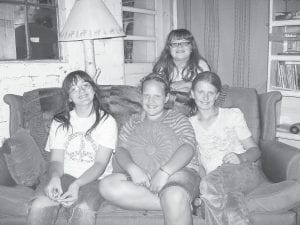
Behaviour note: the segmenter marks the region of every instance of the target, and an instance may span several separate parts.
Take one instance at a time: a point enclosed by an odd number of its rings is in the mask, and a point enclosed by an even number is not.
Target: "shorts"
[[[189,168],[185,167],[171,175],[168,180],[164,187],[162,188],[158,194],[160,197],[164,191],[165,190],[169,187],[178,186],[184,189],[188,195],[189,199],[191,203],[195,198],[199,196],[200,175],[199,175],[197,171],[191,168]],[[127,180],[132,180],[130,176],[128,174],[127,176]]]
[[[72,206],[75,206],[79,204],[84,202],[88,205],[91,210],[97,210],[104,201],[104,199],[100,194],[98,190],[99,180],[96,180],[92,182],[87,184],[80,187],[78,195],[78,199],[76,203]],[[39,197],[40,196],[45,196],[44,189],[48,183],[49,181],[49,176],[45,175],[41,178],[41,181],[35,191],[35,198]],[[61,178],[61,183],[63,191],[64,192],[66,192],[70,184],[76,180],[77,179],[72,176],[67,174],[64,174]]]

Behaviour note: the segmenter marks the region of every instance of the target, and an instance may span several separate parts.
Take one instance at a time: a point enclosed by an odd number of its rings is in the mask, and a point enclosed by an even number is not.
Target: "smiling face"
[[[142,96],[142,105],[148,119],[153,120],[157,119],[158,118],[163,114],[164,110],[164,105],[168,99],[168,96],[166,96],[164,84],[158,81],[154,80],[148,80],[143,83]]]
[[[68,92],[70,101],[74,102],[75,108],[81,106],[93,105],[93,101],[95,93],[91,84],[90,83],[85,81],[79,77],[77,78],[77,82],[72,84]]]
[[[189,58],[191,54],[192,50],[192,45],[190,41],[183,39],[178,40],[174,39],[169,43],[170,53],[174,61],[187,61]]]
[[[191,90],[192,99],[193,97],[194,99],[198,110],[207,110],[214,109],[214,105],[216,100],[218,97],[219,93],[216,87],[209,83],[209,82],[202,80],[204,81],[199,81],[195,86],[193,90]]]

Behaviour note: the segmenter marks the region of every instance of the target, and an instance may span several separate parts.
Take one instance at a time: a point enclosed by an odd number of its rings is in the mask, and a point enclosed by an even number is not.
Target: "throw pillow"
[[[12,178],[7,167],[7,166],[4,155],[3,151],[3,147],[1,148],[0,149],[0,185],[9,186],[14,186],[16,184],[14,180]]]
[[[155,174],[159,168],[167,162],[172,156],[179,146],[179,142],[175,133],[170,127],[158,121],[158,122],[149,121],[145,120],[136,127],[129,136],[125,147],[130,153],[133,160],[136,164],[142,168],[151,175]]]
[[[7,139],[5,144],[6,148],[3,149],[5,158],[9,172],[12,177],[17,184],[28,186],[33,186],[38,184],[38,179],[40,175],[44,173],[46,168],[46,164],[37,145],[27,129],[20,128],[11,138]]]

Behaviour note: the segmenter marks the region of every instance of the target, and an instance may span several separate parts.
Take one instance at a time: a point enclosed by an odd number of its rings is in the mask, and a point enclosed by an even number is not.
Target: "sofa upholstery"
[[[247,88],[237,88],[229,87],[225,89],[219,104],[223,107],[238,107],[244,112],[247,123],[255,139],[260,145],[262,152],[262,158],[261,162],[263,170],[268,180],[259,187],[265,191],[264,186],[274,182],[285,181],[287,187],[296,184],[300,177],[300,151],[295,148],[279,142],[275,140],[276,117],[275,104],[282,99],[280,92],[271,92],[258,95],[255,89]],[[24,93],[23,96],[11,94],[4,95],[4,101],[10,106],[10,135],[13,136],[21,127],[29,130],[31,135],[38,146],[45,161],[48,162],[49,156],[44,150],[49,128],[53,115],[63,109],[62,97],[60,88],[41,88]],[[30,202],[33,196],[33,187],[27,187],[23,185],[16,185],[11,177],[9,177],[8,171],[5,167],[5,161],[2,155],[4,154],[2,150],[0,153],[0,165],[6,169],[0,170],[0,178],[5,177],[0,180],[0,224],[7,225],[11,224],[18,225],[25,224],[26,215],[30,207]],[[99,93],[103,107],[107,109],[114,117],[120,127],[131,114],[141,110],[140,97],[140,92],[138,88],[129,86],[115,85],[99,85]],[[105,201],[97,213],[97,225],[163,225],[163,218],[161,211],[136,211],[124,210],[112,205]],[[255,213],[251,214],[254,222],[258,225],[271,224],[290,225],[294,225],[300,222],[298,218],[298,209],[288,211],[286,210],[280,210],[275,212]],[[174,107],[187,115],[189,111],[189,100],[188,96],[177,93],[172,93],[175,101],[168,104],[168,107]],[[193,216],[194,224],[200,225],[205,223],[198,207],[197,214]],[[61,214],[56,223],[58,225],[64,225],[67,223]],[[251,200],[257,193],[262,194],[259,189],[252,193]]]

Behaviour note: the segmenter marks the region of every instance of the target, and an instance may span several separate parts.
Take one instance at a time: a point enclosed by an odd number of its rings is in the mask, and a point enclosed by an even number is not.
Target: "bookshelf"
[[[283,97],[282,100],[278,106],[278,124],[288,126],[294,123],[300,122],[300,0],[270,0],[269,29],[269,42],[268,65],[268,72],[267,91],[280,91]],[[300,134],[293,134],[278,127],[276,136],[280,141],[294,146],[300,148]]]

